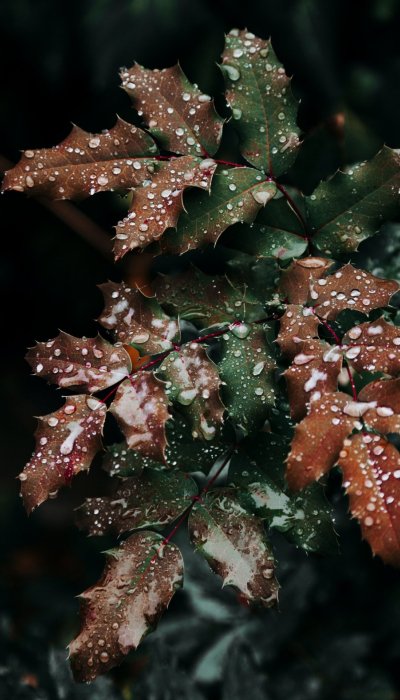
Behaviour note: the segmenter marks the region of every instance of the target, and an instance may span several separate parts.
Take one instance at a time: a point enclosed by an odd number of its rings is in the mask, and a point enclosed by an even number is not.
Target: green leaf
[[[123,87],[130,97],[152,133],[165,149],[175,153],[198,156],[214,154],[219,146],[224,120],[217,115],[211,98],[200,91],[197,86],[189,82],[178,64],[168,69],[158,70],[145,69],[137,63],[131,68],[122,70],[121,75]]]
[[[211,361],[203,347],[198,343],[193,342],[182,346],[178,352],[172,352],[164,360],[156,372],[166,383],[166,394],[170,401],[178,402],[191,423],[193,437],[201,437],[207,440],[212,440],[216,434],[223,420],[224,407],[219,396],[220,379],[216,365]]]
[[[166,426],[167,444],[165,452],[166,456],[165,463],[156,461],[145,456],[134,450],[129,449],[126,442],[110,446],[103,460],[103,468],[112,476],[130,477],[140,474],[144,468],[161,469],[178,468],[188,472],[194,472],[201,471],[207,474],[215,462],[235,441],[235,435],[232,427],[227,421],[213,441],[195,440],[192,435],[192,431],[189,424],[183,417],[176,413],[172,413],[172,419],[167,422]]]
[[[87,531],[91,535],[103,535],[109,532],[118,534],[149,526],[163,526],[173,521],[190,505],[191,499],[198,493],[196,483],[186,474],[180,471],[162,471],[151,469],[145,469],[140,475],[123,480],[114,491],[111,497],[87,498],[77,512],[76,522],[80,528]]]
[[[275,259],[271,258],[261,259],[257,260],[251,255],[228,248],[224,248],[224,256],[226,261],[227,273],[229,277],[235,285],[246,285],[251,295],[260,302],[263,306],[271,301],[276,294],[276,287],[279,276],[279,268]],[[247,231],[245,226],[239,226],[243,237],[250,236],[253,234],[251,227]],[[262,313],[254,320],[259,321],[266,315],[264,309]],[[221,252],[222,246],[219,247]]]
[[[234,421],[248,431],[260,428],[266,419],[275,399],[272,375],[275,365],[273,354],[266,337],[266,327],[251,327],[245,324],[241,324],[222,337],[222,358],[219,364],[220,375],[226,385],[223,389],[222,397],[229,414]]]
[[[276,177],[287,171],[296,158],[299,141],[299,131],[296,122],[298,104],[291,92],[290,79],[275,54],[270,40],[265,41],[244,30],[240,31],[235,29],[228,33],[221,67],[224,75],[227,88],[226,97],[228,104],[232,109],[234,124],[239,135],[241,152],[245,159],[255,166]]]
[[[259,258],[276,258],[283,261],[289,260],[295,257],[300,257],[305,251],[308,244],[304,229],[299,219],[289,205],[285,197],[277,195],[264,210],[259,213],[255,222],[249,228],[245,233],[242,227],[234,229],[229,235],[229,246],[233,247]]]
[[[308,552],[313,551],[331,553],[337,551],[337,544],[332,521],[332,511],[321,486],[316,484],[309,487],[299,495],[290,494],[283,483],[284,465],[283,458],[287,456],[289,446],[287,440],[283,450],[283,442],[276,441],[275,436],[268,436],[264,443],[264,451],[259,456],[260,462],[252,461],[242,448],[232,458],[229,469],[229,483],[240,488],[239,498],[244,507],[259,518],[266,520],[269,526],[285,534],[287,539]],[[268,461],[274,461],[274,472],[281,472],[276,480],[268,467]],[[243,445],[244,449],[251,440],[247,439]],[[252,442],[259,442],[257,437]]]
[[[235,497],[232,491],[225,489],[218,492],[209,494],[194,506],[189,519],[189,530],[192,541],[196,548],[207,560],[214,572],[223,578],[223,586],[228,585],[234,586],[246,600],[270,606],[276,602],[278,589],[278,585],[274,575],[274,557],[260,520],[246,513]]]
[[[234,286],[228,278],[220,276],[216,277],[210,277],[194,267],[180,274],[172,276],[159,276],[153,285],[158,302],[169,312],[174,315],[178,315],[182,319],[189,320],[203,328],[218,324],[229,323],[235,320],[251,322],[262,318],[263,308],[254,296],[247,288],[245,284]]]
[[[330,180],[321,183],[311,196],[307,198],[307,209],[313,235],[313,242],[325,254],[344,254],[356,250],[360,242],[377,232],[384,222],[397,216],[400,211],[398,192],[400,185],[400,154],[396,151],[385,146],[372,160],[354,165],[343,172],[338,171]]]
[[[186,211],[180,216],[176,231],[171,231],[164,236],[162,244],[168,252],[181,254],[191,249],[200,247],[210,243],[215,244],[223,232],[230,226],[239,222],[244,223],[252,223],[260,209],[265,206],[276,195],[276,184],[266,179],[262,173],[252,168],[238,167],[217,171],[213,178],[211,193],[189,193],[185,198],[185,205]]]
[[[70,660],[75,680],[82,682],[90,681],[119,663],[132,649],[136,649],[146,634],[150,632],[156,625],[160,616],[168,606],[177,588],[181,587],[183,580],[183,560],[179,550],[174,544],[165,544],[163,537],[152,532],[142,531],[132,535],[117,548],[106,552],[107,558],[105,570],[99,581],[81,594],[81,628],[79,634],[69,645]]]

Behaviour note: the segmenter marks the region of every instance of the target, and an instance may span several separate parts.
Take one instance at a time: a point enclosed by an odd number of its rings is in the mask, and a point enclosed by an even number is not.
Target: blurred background
[[[111,264],[98,242],[90,243],[76,232],[81,226],[74,213],[71,227],[37,201],[12,192],[1,197],[2,252],[0,274],[3,339],[1,346],[2,387],[0,523],[1,549],[0,640],[0,697],[41,700],[103,699],[112,700],[222,699],[277,700],[398,700],[400,696],[400,575],[371,558],[368,548],[360,540],[358,528],[346,515],[347,505],[333,476],[329,488],[341,541],[340,553],[328,559],[303,554],[276,537],[282,587],[279,611],[258,612],[241,606],[233,592],[222,592],[204,563],[188,553],[186,590],[177,595],[158,630],[119,670],[89,687],[73,685],[65,659],[65,646],[77,631],[78,593],[97,579],[103,562],[101,553],[111,541],[87,538],[73,527],[72,511],[88,493],[100,494],[105,487],[103,475],[96,466],[90,478],[81,475],[56,501],[44,505],[28,519],[22,507],[15,478],[33,451],[34,416],[50,412],[61,403],[57,393],[29,373],[23,354],[34,341],[54,337],[60,328],[76,335],[94,335],[102,298],[95,285],[109,277],[119,280],[124,270]],[[272,36],[276,52],[294,78],[294,92],[301,98],[299,125],[312,137],[300,169],[306,169],[305,188],[310,188],[341,165],[373,155],[383,143],[400,148],[400,1],[394,0],[298,0],[246,2],[234,0],[74,0],[64,3],[41,0],[3,0],[0,9],[2,64],[0,151],[3,170],[8,160],[15,162],[21,149],[55,145],[67,135],[73,122],[92,132],[113,126],[116,113],[128,120],[134,119],[127,96],[119,89],[118,68],[136,61],[148,67],[168,67],[179,59],[190,80],[217,97],[217,107],[224,113],[221,78],[217,66],[226,31],[238,25],[264,37]],[[360,255],[371,270],[400,277],[400,229],[392,224],[379,239],[362,244]],[[110,235],[123,206],[118,196],[103,194],[82,203],[78,208]]]

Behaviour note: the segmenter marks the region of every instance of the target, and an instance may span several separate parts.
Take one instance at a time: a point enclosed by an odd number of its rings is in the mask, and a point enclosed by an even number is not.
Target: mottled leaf
[[[81,198],[102,191],[131,188],[138,185],[148,176],[147,167],[154,162],[153,158],[157,151],[157,147],[150,136],[136,127],[118,118],[116,125],[111,129],[98,134],[89,134],[75,125],[67,138],[56,147],[24,151],[18,164],[6,173],[3,184],[3,190],[11,189],[37,195],[44,195],[52,199],[70,199]]]
[[[341,342],[349,347],[346,351],[346,356],[356,371],[381,372],[394,376],[400,374],[400,328],[381,318],[373,322],[362,323],[350,329]]]
[[[400,184],[400,156],[398,152],[385,146],[373,159],[350,167],[344,172],[338,172],[329,180],[320,184],[311,197],[307,198],[308,215],[313,234],[313,241],[324,254],[342,254],[356,250],[360,242],[377,232],[384,221],[395,218],[400,211],[398,192]]]
[[[200,247],[210,243],[215,244],[223,232],[230,226],[239,222],[248,224],[254,220],[259,210],[267,204],[274,196],[276,192],[276,186],[273,182],[266,180],[262,173],[254,169],[245,167],[239,167],[220,171],[214,175],[211,193],[194,194],[185,198],[185,207],[187,211],[180,216],[176,231],[169,233],[163,240],[163,245],[168,252],[181,254],[191,249]]]
[[[146,69],[136,63],[132,68],[122,70],[121,75],[123,87],[132,100],[133,105],[144,119],[146,124],[151,132],[165,149],[175,153],[199,156],[213,154],[217,151],[222,134],[223,120],[217,115],[211,98],[199,90],[197,86],[189,82],[179,65],[161,70]]]
[[[291,359],[300,351],[304,342],[318,337],[318,331],[319,321],[315,315],[309,308],[298,305],[290,304],[286,308],[284,313],[279,320],[279,332],[276,340],[283,355]]]
[[[270,606],[277,601],[278,585],[274,575],[274,557],[270,546],[266,538],[262,522],[257,518],[248,514],[228,489],[215,494],[211,493],[195,504],[189,519],[189,527],[191,539],[197,550],[201,552],[215,572],[223,578],[223,586],[230,585],[235,587],[246,600]]]
[[[166,382],[166,394],[170,400],[181,405],[184,412],[187,416],[191,425],[193,437],[201,437],[207,440],[212,440],[216,434],[223,420],[224,407],[219,396],[220,379],[216,365],[210,360],[204,348],[198,343],[190,343],[181,347],[179,351],[170,353],[164,360],[157,371],[158,376],[162,377]]]
[[[39,343],[28,351],[26,358],[33,369],[34,373],[63,388],[78,387],[89,392],[95,392],[109,387],[119,382],[131,372],[131,359],[122,346],[114,346],[106,341],[100,336],[93,338],[77,338],[61,331],[55,339]]]
[[[107,552],[107,561],[103,575],[96,584],[81,594],[81,629],[78,635],[69,645],[70,660],[75,679],[79,681],[90,681],[121,662],[128,652],[137,648],[143,638],[157,623],[160,616],[168,606],[177,588],[182,585],[183,575],[183,561],[178,548],[172,544],[165,544],[162,537],[152,532],[143,531],[132,535],[117,548]]]
[[[227,88],[226,97],[228,104],[232,109],[234,123],[239,135],[241,152],[247,161],[275,176],[280,175],[290,167],[296,158],[299,141],[299,131],[296,122],[298,103],[291,93],[290,80],[272,48],[271,42],[260,39],[245,30],[241,31],[234,29],[227,35],[222,66]]]
[[[126,217],[117,224],[114,251],[117,259],[123,256],[130,250],[137,248],[143,248],[161,237],[167,228],[175,228],[183,208],[182,192],[189,187],[196,187],[209,191],[211,182],[217,164],[211,159],[202,160],[189,156],[174,158],[159,165],[155,174],[147,179],[134,191],[131,207]]]
[[[156,379],[152,373],[146,372],[141,372],[129,381],[125,381],[119,386],[109,410],[116,418],[129,447],[150,458],[163,462],[165,461],[165,449],[166,443],[165,424],[170,417],[167,406],[168,402],[163,383]]]
[[[363,270],[354,268],[351,264],[347,264],[331,275],[325,278],[310,281],[310,298],[318,315],[326,320],[335,319],[338,314],[345,309],[356,311],[369,312],[374,309],[387,306],[391,298],[399,289],[399,284],[392,280],[388,280],[377,277]]]
[[[311,402],[321,397],[327,392],[334,392],[337,388],[338,377],[342,368],[343,356],[338,346],[332,346],[320,340],[307,340],[302,342],[300,352],[295,356],[291,365],[284,373],[289,398],[291,417],[297,421],[304,417]]]
[[[101,448],[101,438],[106,412],[106,406],[95,398],[82,395],[68,397],[62,407],[53,413],[38,418],[39,423],[35,433],[36,447],[32,457],[19,476],[21,483],[21,492],[26,510],[30,512],[48,498],[56,495],[60,487],[69,483],[74,475],[83,470],[88,470],[95,455]]]
[[[203,273],[195,267],[191,267],[188,271],[173,276],[159,275],[153,284],[157,300],[164,308],[183,319],[189,320],[203,328],[236,320],[252,322],[263,317],[263,307],[246,288],[243,284],[241,287],[234,286],[225,276],[211,277]]]
[[[260,465],[251,460],[240,450],[233,457],[230,464],[229,473],[229,482],[240,488],[239,498],[244,507],[258,517],[267,521],[269,526],[284,533],[287,539],[306,551],[331,552],[336,550],[336,538],[333,527],[332,517],[332,511],[321,487],[315,484],[307,488],[300,494],[288,494],[283,486],[273,476],[265,465],[264,454]],[[278,451],[274,450],[272,436],[269,447],[270,453],[269,457],[280,461],[283,475],[283,463],[278,444]]]
[[[219,364],[220,376],[227,386],[223,387],[222,398],[230,416],[238,424],[242,426],[248,431],[259,428],[262,426],[275,399],[272,377],[272,373],[275,368],[275,362],[272,351],[269,346],[264,329],[256,326],[251,327],[245,324],[241,324],[231,329],[232,331],[222,337],[222,358]]]
[[[282,273],[279,285],[279,289],[282,295],[289,303],[296,304],[305,304],[308,300],[311,280],[317,280],[323,277],[332,265],[333,261],[325,258],[311,257],[307,257],[292,262]]]
[[[155,354],[170,349],[173,345],[173,340],[179,340],[179,326],[177,320],[172,319],[165,314],[155,299],[146,297],[137,289],[131,289],[123,283],[108,282],[99,286],[104,295],[105,307],[99,319],[102,326],[110,330],[114,331],[116,339],[126,344],[133,344],[141,349],[144,353]]]
[[[92,535],[103,535],[109,532],[120,534],[132,530],[149,526],[159,526],[167,524],[175,520],[190,504],[191,500],[197,493],[197,487],[194,481],[186,474],[180,471],[162,471],[151,469],[145,469],[140,475],[123,480],[110,497],[87,498],[83,504],[78,510],[76,520],[79,527]]]
[[[394,445],[384,438],[377,435],[359,433],[346,440],[338,463],[343,472],[344,484],[349,498],[351,511],[359,520],[363,536],[368,541],[374,554],[378,554],[385,562],[395,566],[400,566],[400,454]]]
[[[362,427],[359,421],[361,417],[369,408],[369,404],[363,403],[357,403],[348,395],[341,392],[327,393],[319,399],[311,403],[309,413],[296,427],[287,461],[286,477],[290,488],[294,490],[301,489],[318,479],[333,467],[337,460],[345,438],[351,433],[354,427]]]

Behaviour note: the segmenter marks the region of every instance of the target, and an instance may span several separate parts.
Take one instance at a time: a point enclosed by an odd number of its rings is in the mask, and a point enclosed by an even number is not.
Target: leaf
[[[101,436],[106,413],[106,406],[95,398],[82,395],[68,397],[62,407],[54,412],[38,418],[39,423],[35,433],[36,447],[32,457],[19,476],[21,483],[21,492],[26,510],[30,512],[48,498],[56,495],[60,487],[69,483],[74,475],[83,470],[88,470],[95,455],[101,448]]]
[[[294,358],[302,347],[304,342],[318,337],[318,332],[319,320],[309,308],[293,304],[288,304],[284,313],[279,319],[280,329],[276,341],[280,348],[282,354],[290,359]]]
[[[310,412],[296,427],[287,461],[286,477],[289,487],[293,490],[300,490],[325,474],[336,463],[345,438],[351,433],[354,427],[361,427],[359,420],[368,409],[370,404],[353,402],[350,396],[341,392],[326,393],[319,399],[310,403]]]
[[[145,354],[155,354],[170,349],[173,345],[174,340],[179,340],[179,323],[165,314],[155,299],[146,297],[137,289],[131,289],[123,283],[108,282],[99,286],[104,296],[105,306],[99,320],[103,327],[113,331],[117,339],[122,342],[128,344],[132,343],[138,346]]]
[[[211,194],[204,193],[185,198],[185,205],[186,211],[180,216],[176,231],[171,232],[164,238],[163,243],[165,250],[171,253],[181,254],[189,250],[209,244],[215,245],[222,233],[230,226],[239,222],[246,223],[252,222],[261,208],[265,206],[274,196],[276,192],[276,184],[266,179],[262,173],[252,168],[240,167],[218,171],[214,176]]]
[[[140,475],[126,479],[116,488],[111,497],[87,498],[77,512],[76,522],[80,528],[87,531],[91,535],[103,535],[110,532],[119,534],[143,527],[165,525],[175,520],[190,504],[191,500],[198,492],[196,484],[188,475],[178,471],[160,471],[152,469],[145,469]]]
[[[295,356],[291,365],[284,373],[287,387],[292,419],[299,420],[304,417],[311,402],[316,400],[328,392],[333,392],[337,389],[338,377],[342,368],[343,356],[338,346],[332,346],[320,340],[307,340],[302,342],[300,352]]]
[[[320,485],[312,485],[300,494],[288,494],[281,484],[274,479],[265,466],[264,454],[259,464],[250,460],[239,448],[239,452],[234,455],[230,463],[229,474],[230,483],[240,488],[239,497],[241,504],[248,510],[258,517],[267,521],[268,526],[284,533],[286,538],[306,551],[335,551],[336,539],[333,528],[331,509]],[[280,461],[283,471],[283,458],[280,454],[279,445],[277,451],[274,447],[274,436],[271,437],[269,447],[271,458]]]
[[[183,575],[183,561],[178,548],[172,544],[165,544],[162,537],[152,532],[144,531],[132,535],[117,548],[107,552],[107,560],[104,572],[99,581],[81,595],[81,631],[69,646],[70,659],[75,681],[90,681],[121,662],[131,649],[136,649],[144,637],[157,623],[160,616],[168,606],[177,588],[182,585]]]
[[[252,322],[263,316],[263,307],[248,290],[245,285],[237,287],[226,277],[209,277],[193,266],[186,271],[177,275],[159,275],[153,284],[158,302],[168,311],[182,319],[189,320],[203,328],[236,320]]]
[[[400,185],[400,156],[398,152],[385,146],[373,159],[350,167],[344,172],[338,171],[330,180],[321,183],[307,201],[308,216],[313,232],[313,241],[324,254],[343,254],[357,249],[360,242],[377,232],[384,221],[395,218],[399,212],[399,199],[396,195]]]
[[[333,261],[325,258],[313,257],[307,257],[292,262],[282,273],[279,285],[279,290],[289,303],[296,304],[304,304],[308,301],[310,284],[311,280],[317,280],[324,277],[325,274],[333,264]]]
[[[176,402],[182,406],[182,410],[187,416],[191,425],[193,437],[201,437],[207,440],[213,440],[223,420],[224,407],[219,396],[220,379],[217,368],[209,358],[204,348],[194,342],[187,345],[182,346],[178,352],[172,352],[164,360],[157,371],[158,376],[161,376],[166,383],[166,394],[172,402]]]
[[[394,376],[400,374],[400,329],[381,317],[375,321],[362,323],[350,329],[341,342],[349,347],[346,351],[345,355],[356,371],[381,372]]]
[[[165,449],[166,445],[165,424],[170,417],[168,410],[168,400],[165,394],[164,385],[149,372],[141,372],[130,381],[126,381],[119,386],[109,410],[115,417],[126,439],[128,446],[145,456],[163,462],[165,461]]]
[[[374,381],[363,387],[359,394],[359,400],[365,402],[372,402],[373,408],[365,413],[363,418],[366,425],[370,428],[382,433],[400,433],[400,379],[391,379]]]
[[[183,208],[182,192],[189,187],[197,187],[209,191],[213,175],[217,165],[212,159],[201,160],[192,156],[187,156],[179,158],[174,158],[165,163],[161,163],[153,176],[149,177],[134,192],[131,206],[127,216],[117,225],[114,249],[116,259],[120,258],[130,250],[137,248],[143,248],[161,237],[167,228],[175,228]]]
[[[275,395],[273,387],[272,374],[276,365],[271,351],[268,345],[264,328],[258,327],[251,327],[245,324],[241,324],[231,329],[230,333],[222,336],[222,358],[219,364],[219,369],[222,380],[226,385],[222,393],[222,399],[232,419],[248,431],[256,429],[262,426],[275,399]]]
[[[77,338],[61,331],[55,339],[39,343],[28,351],[26,358],[36,375],[46,378],[50,383],[54,383],[63,388],[78,387],[83,391],[94,392],[107,388],[119,382],[131,372],[131,362],[129,356],[123,347],[114,346],[106,341],[100,336],[93,338]]]
[[[277,601],[278,585],[274,575],[274,558],[261,522],[258,518],[251,516],[243,509],[230,491],[226,490],[217,494],[210,493],[193,507],[189,520],[190,537],[194,545],[207,560],[214,572],[223,578],[223,586],[230,585],[235,587],[247,601],[260,603],[268,607]]]
[[[310,282],[310,297],[319,317],[326,319],[335,319],[340,312],[348,308],[354,311],[369,312],[374,309],[387,306],[391,298],[398,290],[400,285],[396,281],[383,279],[347,264],[334,273],[325,278]]]
[[[35,195],[44,195],[52,199],[71,199],[80,198],[102,191],[131,188],[141,183],[148,175],[146,168],[152,163],[158,148],[150,136],[136,127],[118,118],[116,124],[112,129],[93,135],[75,126],[67,138],[55,147],[24,151],[18,164],[6,173],[2,187],[3,191],[11,189]],[[140,156],[138,160],[131,159]]]
[[[223,72],[227,88],[226,95],[227,103],[232,109],[234,124],[239,135],[241,153],[248,162],[276,177],[287,171],[296,158],[299,141],[299,131],[296,122],[298,104],[291,93],[290,80],[272,48],[271,42],[260,39],[245,30],[241,31],[234,29],[227,35],[221,68]]]
[[[242,227],[229,233],[229,246],[240,250],[259,258],[268,258],[273,257],[285,261],[300,256],[305,252],[308,243],[301,223],[285,198],[278,192],[274,199],[270,201],[267,207],[259,213],[256,220],[244,236]]]
[[[369,543],[374,553],[379,555],[385,562],[395,566],[400,566],[400,455],[396,447],[381,436],[368,434],[358,434],[345,441],[344,448],[341,452],[338,464],[342,470],[347,494],[349,498],[351,511],[359,520],[363,536]]]
[[[220,142],[224,120],[215,111],[213,102],[209,96],[202,93],[197,86],[190,83],[178,64],[170,68],[159,70],[146,69],[136,63],[132,68],[121,70],[122,86],[132,100],[134,106],[143,117],[150,131],[165,149],[175,153],[198,156],[215,154]]]

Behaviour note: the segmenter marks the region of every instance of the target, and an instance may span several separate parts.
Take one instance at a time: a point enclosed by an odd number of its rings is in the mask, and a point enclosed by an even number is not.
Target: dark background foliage
[[[177,596],[157,633],[109,680],[100,680],[91,688],[73,686],[65,661],[64,647],[76,630],[78,604],[74,596],[98,577],[107,541],[88,540],[72,526],[71,511],[96,484],[81,476],[74,487],[27,519],[17,495],[16,477],[33,448],[34,415],[49,412],[58,405],[59,396],[30,374],[23,358],[27,345],[55,336],[59,327],[76,335],[93,334],[102,299],[95,285],[109,276],[115,279],[122,273],[39,203],[14,193],[1,197],[2,249],[0,274],[3,339],[1,346],[2,383],[0,529],[2,539],[0,645],[0,697],[43,699],[102,698],[174,699],[237,698],[284,700],[338,699],[393,700],[400,697],[399,659],[400,575],[370,558],[369,549],[360,541],[358,528],[346,517],[346,504],[333,476],[328,489],[337,511],[337,528],[342,538],[341,552],[328,559],[304,555],[276,538],[283,587],[279,611],[258,612],[241,607],[233,593],[220,593],[219,584],[195,557],[189,557],[186,591]],[[319,176],[330,174],[339,164],[372,155],[383,142],[400,148],[400,69],[399,34],[400,2],[396,0],[298,0],[246,2],[239,0],[71,0],[67,4],[45,0],[3,0],[0,10],[2,66],[0,153],[15,162],[19,149],[54,145],[67,135],[72,121],[91,131],[113,126],[115,113],[132,120],[128,99],[119,88],[118,68],[136,61],[149,67],[169,66],[179,58],[190,79],[215,95],[222,111],[222,84],[216,64],[223,45],[223,33],[233,26],[245,26],[264,37],[272,35],[277,53],[294,79],[294,88],[301,101],[299,123],[305,131],[322,127],[328,146],[323,153],[317,142],[311,163]],[[362,245],[363,261],[381,273],[400,276],[400,231],[392,225],[383,237]],[[122,204],[112,195],[102,195],[81,204],[83,210],[109,232]],[[345,111],[349,138],[338,135],[332,115]],[[105,486],[101,473],[94,468],[97,491]]]

